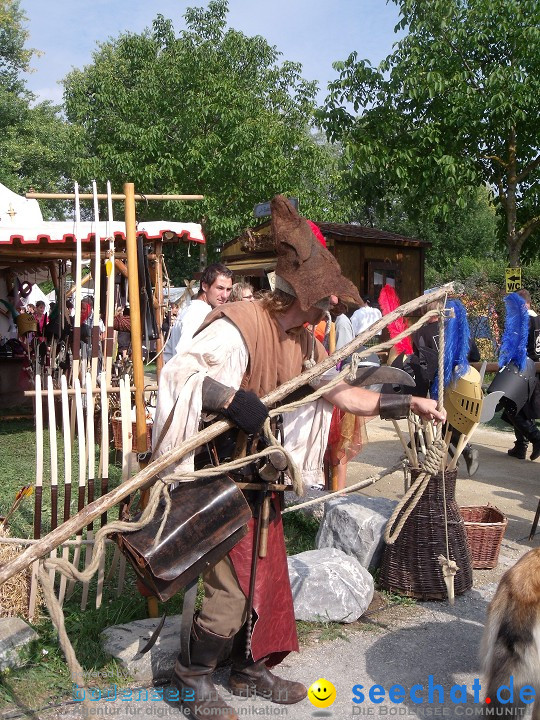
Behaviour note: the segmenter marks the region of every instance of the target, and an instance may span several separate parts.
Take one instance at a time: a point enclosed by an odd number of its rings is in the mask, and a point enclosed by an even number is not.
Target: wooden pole
[[[100,327],[101,315],[100,311],[101,301],[101,268],[100,245],[99,210],[96,180],[92,182],[94,201],[94,231],[95,243],[93,263],[93,277],[94,293],[92,339],[91,385],[92,389],[96,389],[101,340],[100,337]]]
[[[72,371],[71,384],[74,389],[79,376],[81,357],[81,331],[80,327],[81,313],[82,264],[81,245],[81,240],[79,232],[80,214],[80,209],[78,187],[78,183],[75,183],[75,228],[76,250],[76,260],[75,283],[76,289],[74,307],[74,317],[72,339]],[[74,439],[76,411],[76,403],[74,398],[71,407],[71,431],[72,437]]]
[[[88,502],[90,503],[94,500],[95,478],[95,448],[94,399],[92,391],[93,381],[90,373],[87,373],[86,380],[86,445],[88,460],[88,479],[87,484]],[[81,606],[81,610],[85,611],[87,603],[89,590],[89,581],[83,583]],[[93,550],[91,544],[85,548],[85,568],[90,565],[92,558]],[[87,528],[87,540],[93,540],[93,523],[90,523]]]
[[[132,355],[135,395],[137,440],[136,445],[138,452],[142,453],[146,451],[146,417],[144,401],[144,372],[142,352],[142,339],[139,290],[136,233],[135,196],[133,183],[124,183],[124,192],[126,197],[125,208],[126,242],[126,248],[128,256],[128,289],[130,308]]]
[[[101,388],[101,440],[100,444],[101,464],[101,496],[105,495],[108,491],[109,461],[109,424],[108,399],[105,387],[106,377],[106,372],[102,370],[100,378]],[[96,598],[96,608],[101,607],[103,589],[105,566],[106,552],[104,552],[100,559],[98,571]],[[107,512],[101,515],[101,528],[107,523]]]
[[[119,394],[120,390],[118,386],[106,386],[106,392],[110,394]],[[36,390],[27,390],[22,393],[24,397],[34,397],[38,394]],[[159,388],[157,384],[153,384],[145,386],[146,391],[155,391]],[[55,396],[60,396],[63,391],[56,389],[51,392]],[[76,392],[73,388],[67,390],[67,394],[72,396],[76,394]],[[38,392],[43,397],[48,395],[47,390],[42,390]],[[95,394],[100,394],[100,389],[98,388],[91,390]],[[130,391],[135,393],[135,386],[131,386]],[[2,416],[4,420],[6,416]]]
[[[57,445],[56,420],[54,398],[52,393],[53,389],[53,383],[52,376],[48,375],[47,380],[48,402],[48,417],[49,433],[51,480],[50,490],[51,504],[51,530],[54,530],[58,524],[58,458]],[[50,580],[53,587],[55,579],[55,570],[50,570]],[[51,558],[56,558],[56,549],[51,552]]]
[[[35,378],[35,384],[37,393],[35,406],[36,424],[36,477],[34,497],[34,539],[41,539],[42,510],[43,472],[43,414],[42,410],[43,402],[41,395],[41,375],[37,374]],[[30,594],[29,599],[29,618],[32,619],[34,615],[37,596],[38,572],[38,563],[34,562],[32,566]]]
[[[69,414],[69,402],[66,376],[62,374],[61,379],[62,409],[62,422],[64,446],[64,499],[63,522],[65,522],[70,518],[71,494],[72,462],[71,451],[71,426]],[[61,574],[58,601],[62,605],[66,589],[67,579],[65,575]],[[62,553],[62,559],[69,560],[69,548],[64,547]]]
[[[163,354],[161,351],[163,347],[163,332],[162,334],[164,301],[163,292],[163,256],[162,254],[163,242],[159,239],[155,244],[155,252],[156,256],[155,265],[155,299],[156,301],[154,311],[159,334],[156,343],[156,355],[157,353],[156,368],[157,380],[159,381],[160,374],[163,367]]]
[[[104,351],[104,355],[105,377],[101,380],[106,382],[106,387],[110,386],[112,375],[112,363],[114,348],[114,330],[113,326],[115,306],[115,249],[114,238],[112,234],[113,210],[111,195],[110,181],[107,181],[107,195],[108,199],[107,206],[107,219],[106,232],[109,239],[109,246],[108,255],[105,266],[107,277],[106,304],[106,337]]]
[[[45,556],[53,548],[59,545],[101,514],[146,484],[164,470],[198,447],[208,442],[233,426],[230,421],[217,421],[210,426],[183,442],[179,446],[152,462],[138,473],[102,497],[85,507],[68,521],[46,536],[38,543],[29,547],[7,565],[0,567],[0,585],[14,575],[23,570],[35,560]],[[384,328],[393,321],[445,296],[454,290],[450,282],[435,291],[411,301],[383,317],[331,356],[304,372],[296,378],[280,386],[260,400],[268,407],[274,405],[282,400],[296,389],[310,382],[335,366],[338,362],[357,350],[375,335],[379,335]],[[369,349],[373,351],[391,346],[424,324],[431,315],[427,312],[415,325],[391,340]]]
[[[164,195],[154,195],[134,194],[133,192],[132,199],[138,201],[174,201],[181,200],[185,201],[194,200],[200,200],[204,199],[205,195],[182,195],[178,194]],[[51,193],[27,192],[24,197],[31,199],[47,199],[70,200],[74,199],[75,195],[71,193]],[[124,187],[124,194],[112,194],[110,199],[120,201],[129,199],[125,184]],[[79,199],[84,200],[92,200],[95,196],[92,194],[79,193]],[[107,194],[98,194],[97,197],[100,200],[108,200]]]

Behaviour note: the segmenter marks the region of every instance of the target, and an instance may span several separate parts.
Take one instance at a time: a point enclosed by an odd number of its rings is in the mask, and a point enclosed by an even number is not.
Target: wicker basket
[[[22,313],[17,316],[16,321],[17,326],[19,335],[22,335],[28,332],[33,332],[37,331],[37,323],[35,318],[32,314],[28,313]]]
[[[441,473],[431,478],[418,503],[410,514],[394,544],[385,546],[379,581],[382,588],[403,595],[423,600],[442,600],[448,597],[442,569],[438,561],[440,555],[446,556],[446,539],[442,481]],[[454,590],[456,595],[462,594],[472,587],[472,574],[471,559],[465,531],[464,523],[455,500],[455,488],[457,471],[445,471],[445,484],[449,553],[451,559],[457,563],[459,569],[454,577]],[[411,471],[413,482],[418,476],[420,471],[414,469]]]
[[[115,449],[120,450],[122,449],[122,424],[120,418],[113,417],[111,420]],[[152,430],[153,424],[146,422],[146,445],[145,450],[151,449],[152,435]],[[132,446],[132,452],[139,452],[136,446],[136,435],[137,437],[136,423],[133,421],[131,430]]]
[[[487,506],[473,506],[461,507],[460,511],[464,521],[467,538],[471,552],[473,569],[492,569],[496,567],[502,541],[508,522],[504,514],[497,508],[488,504]]]

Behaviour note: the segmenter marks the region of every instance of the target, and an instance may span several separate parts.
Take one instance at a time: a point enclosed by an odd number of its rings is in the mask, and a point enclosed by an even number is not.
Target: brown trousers
[[[225,557],[203,575],[204,598],[197,622],[205,629],[217,635],[224,637],[233,637],[245,623],[247,618],[247,599],[240,586],[236,574],[229,557]]]

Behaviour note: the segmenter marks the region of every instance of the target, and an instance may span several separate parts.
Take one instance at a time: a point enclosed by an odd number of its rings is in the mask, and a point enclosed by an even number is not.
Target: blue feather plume
[[[451,300],[446,303],[446,308],[452,308],[455,316],[447,318],[445,322],[444,375],[444,388],[461,377],[469,370],[468,356],[470,345],[470,330],[466,310],[462,302],[458,300]],[[438,399],[438,372],[432,384],[430,392],[432,398]]]
[[[529,328],[529,319],[528,312],[525,301],[521,296],[514,292],[507,295],[504,299],[506,311],[505,325],[499,355],[499,367],[503,367],[511,362],[515,363],[521,372],[526,365],[527,355],[527,344]]]

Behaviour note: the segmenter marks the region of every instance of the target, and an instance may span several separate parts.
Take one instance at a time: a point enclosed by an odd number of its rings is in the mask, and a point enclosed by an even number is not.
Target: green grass
[[[17,492],[25,485],[34,485],[36,478],[36,438],[33,420],[0,421],[0,515],[6,515],[13,503]],[[45,428],[44,435],[42,497],[42,536],[51,529],[51,473],[49,431]],[[12,537],[29,538],[33,537],[33,523],[35,496],[31,495],[23,501],[9,521],[8,526]],[[63,519],[64,505],[64,446],[62,432],[56,431],[58,467],[58,496],[57,511],[59,524]],[[72,449],[71,492],[70,515],[76,514],[77,510],[79,465],[78,460],[78,443],[75,437]],[[109,490],[118,485],[121,480],[121,468],[115,463],[115,452],[111,450],[109,456]],[[99,448],[95,447],[95,473],[98,477]],[[95,496],[99,495],[101,480],[95,480]]]
[[[319,527],[319,523],[316,519],[301,512],[292,512],[283,516],[283,525],[285,538],[285,542],[288,555],[296,554],[315,548],[315,540]]]

